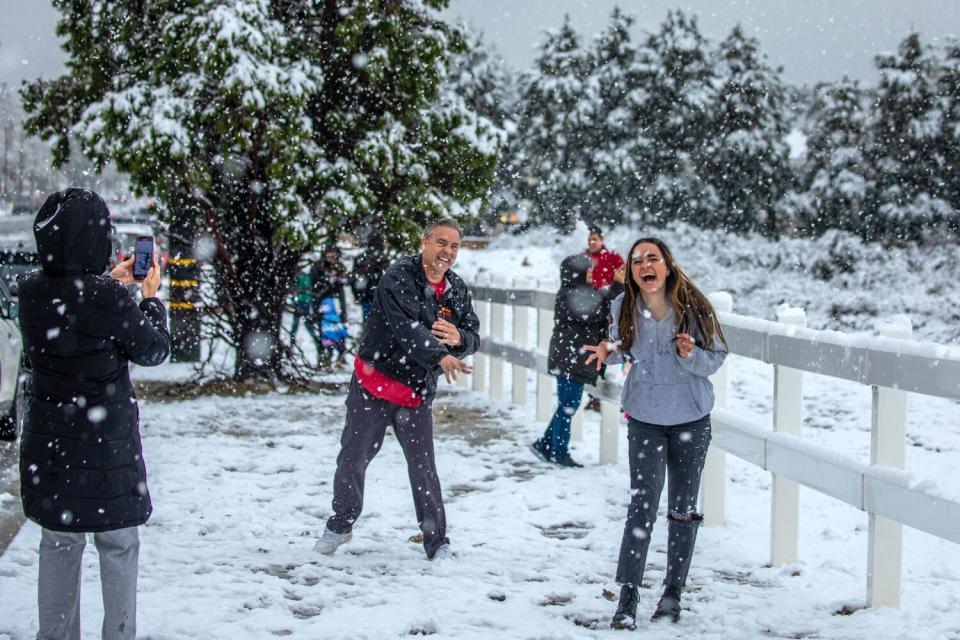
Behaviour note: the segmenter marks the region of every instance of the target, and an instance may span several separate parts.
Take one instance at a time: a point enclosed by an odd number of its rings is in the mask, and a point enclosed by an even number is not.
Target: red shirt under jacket
[[[415,408],[420,406],[422,398],[415,390],[377,370],[371,365],[362,361],[359,357],[355,357],[354,364],[355,374],[358,381],[368,393],[379,399],[385,400],[399,406]],[[447,281],[445,277],[440,283],[430,283],[434,290],[438,301],[447,287]]]

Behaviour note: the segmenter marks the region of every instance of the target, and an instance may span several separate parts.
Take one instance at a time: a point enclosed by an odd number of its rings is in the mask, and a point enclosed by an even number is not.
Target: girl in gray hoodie
[[[668,479],[668,560],[663,594],[652,619],[668,617],[675,622],[679,619],[681,591],[685,583],[702,514],[696,512],[700,479],[711,435],[710,414],[715,399],[709,376],[719,370],[727,353],[726,342],[711,303],[677,265],[667,246],[657,238],[643,238],[634,243],[629,253],[625,292],[612,302],[611,341],[584,347],[590,353],[588,364],[631,362],[620,402],[628,418],[628,437],[632,495],[622,540],[616,579],[622,588],[612,627],[623,629],[635,629],[636,610],[650,537],[666,475]]]

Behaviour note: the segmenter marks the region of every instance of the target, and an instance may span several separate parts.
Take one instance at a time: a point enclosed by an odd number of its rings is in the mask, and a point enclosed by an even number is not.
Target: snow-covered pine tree
[[[517,94],[517,79],[501,55],[484,40],[482,34],[473,32],[467,26],[461,26],[460,31],[463,37],[459,45],[459,51],[453,59],[451,69],[445,89],[461,97],[468,108],[479,116],[485,118],[505,134],[496,170],[496,180],[482,216],[484,223],[495,225],[502,212],[516,209],[520,199],[517,182],[511,170],[518,149],[512,135],[516,132],[516,111],[519,98]]]
[[[646,187],[643,206],[655,220],[681,219],[704,225],[719,208],[715,193],[701,177],[705,144],[713,134],[709,106],[714,103],[714,74],[706,40],[699,30],[695,16],[689,16],[679,10],[669,12],[659,31],[650,35],[647,47],[655,52],[658,60],[657,74],[650,89],[649,106],[651,116],[650,131],[653,142],[653,152],[649,160],[652,182]]]
[[[866,96],[858,83],[845,77],[837,83],[822,83],[816,86],[808,122],[806,191],[810,198],[810,212],[798,221],[800,229],[804,233],[819,235],[831,228],[842,229],[866,238],[867,232],[867,218],[864,208],[870,188],[868,166],[864,151],[868,129]]]
[[[739,24],[718,47],[715,66],[715,88],[710,113],[713,123],[706,144],[701,175],[712,186],[718,200],[719,210],[704,221],[735,231],[759,230],[774,236],[779,230],[775,214],[775,205],[789,181],[789,149],[785,139],[787,133],[783,83],[780,78],[780,70],[772,68],[760,51],[758,41],[745,35]]]
[[[876,61],[881,77],[877,94],[869,155],[872,168],[876,175],[875,187],[869,202],[872,213],[868,220],[866,235],[870,239],[905,240],[926,238],[939,224],[953,216],[939,177],[943,173],[945,159],[937,141],[942,128],[942,114],[932,73],[937,64],[918,34],[912,33],[903,40],[895,54],[877,56]]]
[[[534,72],[525,76],[522,83],[517,144],[523,149],[516,155],[513,170],[524,186],[523,195],[532,202],[531,224],[548,224],[564,230],[572,230],[576,220],[583,217],[588,193],[588,167],[586,160],[591,151],[589,144],[591,137],[591,114],[597,111],[593,103],[597,96],[588,94],[585,81],[589,74],[589,57],[580,44],[580,39],[567,16],[559,30],[549,32],[541,45]]]
[[[952,209],[952,213],[946,222],[955,235],[960,233],[960,40],[950,39],[943,47],[941,68],[937,74],[937,93],[943,117],[939,138],[944,160],[940,182],[944,185],[944,195]]]
[[[280,321],[286,293],[301,254],[315,244],[373,219],[397,245],[414,236],[417,227],[432,216],[475,213],[492,180],[500,137],[485,119],[479,119],[459,100],[439,95],[450,53],[451,29],[435,16],[447,0],[357,0],[349,4],[330,0],[156,0],[54,0],[61,16],[57,27],[67,53],[68,73],[52,81],[33,81],[23,92],[28,131],[56,141],[55,161],[63,163],[73,144],[101,166],[113,160],[140,193],[154,195],[179,217],[196,223],[215,240],[215,290],[222,337],[236,348],[236,378],[283,375],[286,354],[279,342]]]
[[[648,101],[650,88],[657,69],[656,55],[645,46],[638,46],[631,41],[630,31],[635,19],[614,8],[607,27],[593,42],[591,50],[591,73],[587,80],[587,94],[596,98],[589,101],[595,110],[589,117],[592,123],[587,160],[589,168],[587,208],[584,213],[586,222],[608,227],[623,222],[626,215],[639,209],[640,197],[649,174],[650,159],[654,146],[651,134],[651,118]]]

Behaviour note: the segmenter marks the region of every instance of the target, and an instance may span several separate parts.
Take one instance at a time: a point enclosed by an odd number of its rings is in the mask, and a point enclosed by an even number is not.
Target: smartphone
[[[135,256],[133,268],[133,280],[140,281],[144,280],[153,264],[153,260],[154,238],[150,236],[140,236],[136,238],[135,247]]]

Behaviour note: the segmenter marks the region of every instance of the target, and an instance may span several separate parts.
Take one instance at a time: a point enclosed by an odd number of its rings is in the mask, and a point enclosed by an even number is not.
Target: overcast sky
[[[927,43],[940,43],[947,35],[960,35],[960,0],[692,0],[452,0],[444,16],[463,19],[484,32],[487,41],[493,44],[515,69],[525,69],[533,64],[536,44],[542,39],[544,29],[558,27],[567,13],[582,35],[590,37],[604,28],[615,4],[637,17],[636,32],[656,30],[670,8],[678,7],[698,14],[702,31],[714,39],[723,39],[737,22],[742,24],[746,32],[756,37],[773,64],[783,66],[785,79],[796,84],[838,79],[845,74],[869,82],[876,80],[872,58],[879,52],[892,51],[912,28],[920,32]],[[0,0],[0,82],[18,84],[23,79],[54,76],[63,72],[63,56],[54,33],[57,15],[48,0]]]
[[[636,17],[635,35],[657,30],[670,8],[679,8],[698,14],[701,32],[716,40],[723,39],[739,22],[747,33],[757,38],[772,63],[783,67],[785,80],[796,84],[838,79],[845,75],[872,83],[876,78],[873,62],[875,54],[895,50],[900,41],[913,29],[919,31],[928,43],[939,43],[948,35],[960,35],[960,1],[955,0],[528,0],[452,0],[447,15],[460,17],[481,30],[514,67],[525,69],[533,64],[536,44],[541,41],[544,28],[555,28],[562,24],[564,14],[569,14],[576,29],[589,38],[605,28],[614,5]]]

